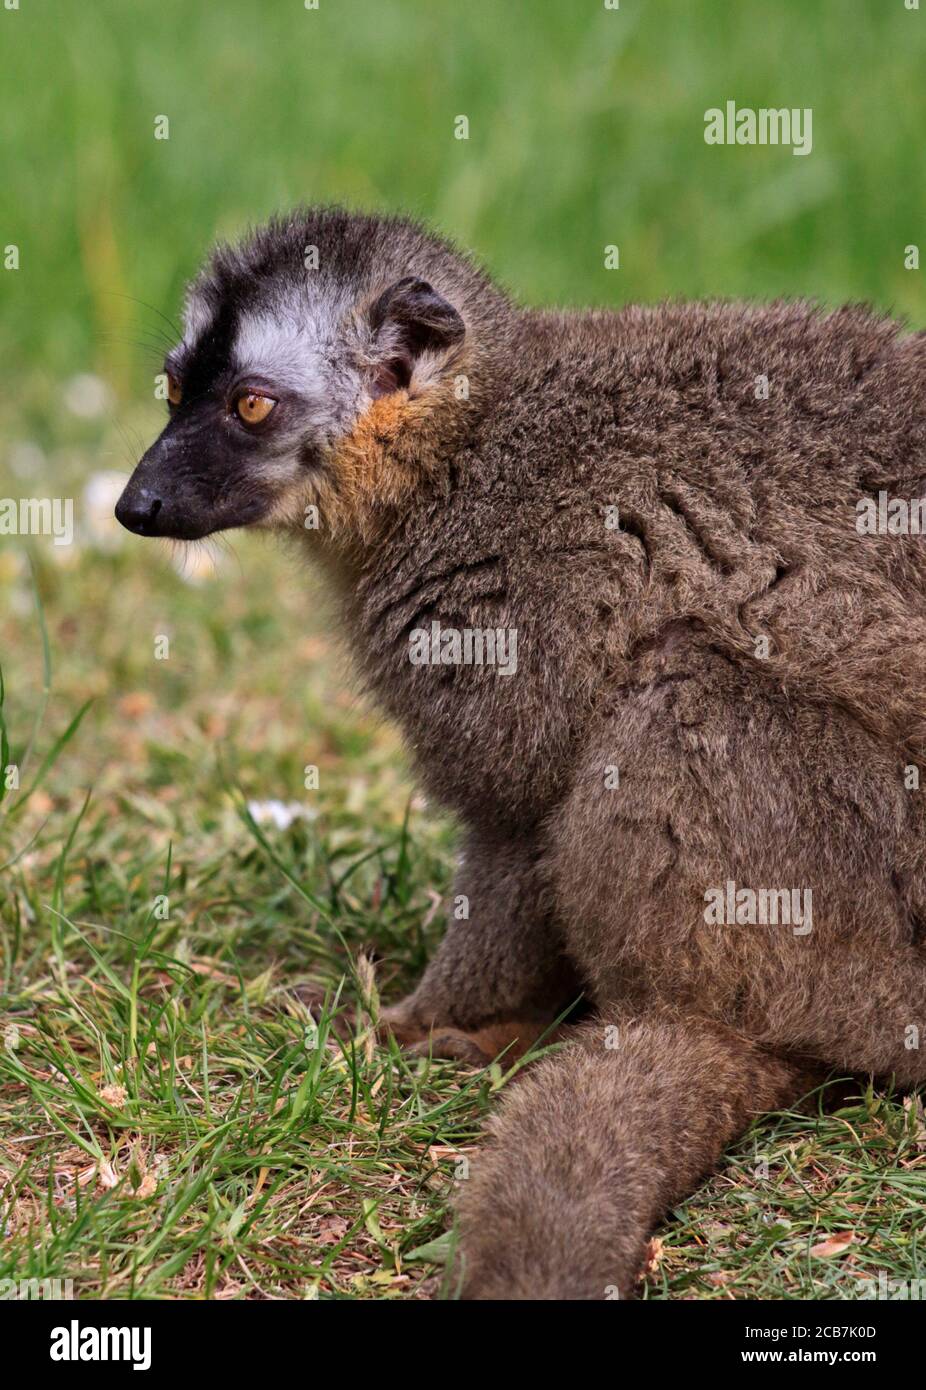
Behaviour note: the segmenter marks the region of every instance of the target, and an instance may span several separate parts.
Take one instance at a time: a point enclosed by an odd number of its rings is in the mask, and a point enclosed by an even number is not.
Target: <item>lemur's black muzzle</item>
[[[128,530],[138,535],[196,541],[218,531],[246,526],[259,519],[268,507],[268,498],[249,475],[248,458],[235,458],[228,447],[215,443],[215,430],[180,431],[172,421],[138,463],[115,508],[116,519]]]
[[[198,509],[178,495],[175,487],[171,487],[162,470],[146,455],[136,467],[115,508],[116,519],[128,530],[138,535],[170,537],[178,539],[198,539],[214,528],[204,524]]]
[[[211,508],[203,506],[188,478],[185,483],[178,479],[177,458],[173,443],[162,435],[151,447],[138,463],[115,508],[116,519],[128,530],[141,536],[157,536],[181,539],[198,539],[217,529]]]
[[[116,519],[128,530],[140,535],[156,535],[155,527],[157,518],[163,507],[162,499],[143,486],[133,487],[131,482],[123,492],[115,509]]]

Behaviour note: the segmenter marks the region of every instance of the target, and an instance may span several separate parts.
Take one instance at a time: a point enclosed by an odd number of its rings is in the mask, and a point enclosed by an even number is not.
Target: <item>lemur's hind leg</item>
[[[496,840],[473,834],[467,839],[456,880],[447,933],[414,992],[383,1012],[382,1023],[401,1043],[422,1052],[474,1062],[489,1060],[505,1048],[507,1060],[521,1056],[582,993],[582,983],[564,953],[562,937],[555,920],[551,898],[533,838]]]
[[[572,955],[586,974],[596,1001],[661,999],[680,1011],[712,1017],[777,1053],[811,1056],[835,1070],[891,1075],[904,1085],[926,1077],[926,802],[903,785],[901,754],[841,708],[795,705],[757,673],[747,672],[711,653],[676,649],[673,678],[619,692],[576,765],[573,787],[550,825],[550,867]],[[619,781],[611,786],[601,774],[609,763],[620,767]]]
[[[466,1299],[590,1300],[632,1295],[649,1233],[663,1212],[689,1192],[757,1113],[790,1105],[823,1079],[803,1066],[768,1052],[719,1024],[656,1013],[633,1020],[584,1024],[572,1046],[537,1063],[517,1087],[506,1090],[499,1109],[489,1122],[491,1141],[478,1156],[459,1200],[461,1236],[456,1273]]]
[[[829,954],[817,963],[807,995],[807,1007],[784,1003],[773,1021],[778,1036],[791,1048],[814,1054],[840,1072],[871,1074],[883,1082],[905,1089],[926,1083],[926,952],[919,944],[887,950],[874,945],[871,949],[857,948]],[[774,1047],[777,1039],[769,1028],[766,1040]]]

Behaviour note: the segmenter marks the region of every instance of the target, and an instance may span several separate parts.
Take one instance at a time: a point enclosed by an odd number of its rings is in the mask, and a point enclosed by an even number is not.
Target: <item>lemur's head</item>
[[[137,466],[116,507],[118,521],[137,534],[190,539],[245,525],[304,526],[308,510],[319,507],[323,526],[354,509],[387,506],[412,482],[415,469],[430,467],[438,440],[450,438],[478,399],[480,363],[506,313],[506,301],[472,262],[410,222],[327,209],[300,212],[262,228],[237,248],[220,247],[187,293],[183,339],[165,360],[171,418]]]

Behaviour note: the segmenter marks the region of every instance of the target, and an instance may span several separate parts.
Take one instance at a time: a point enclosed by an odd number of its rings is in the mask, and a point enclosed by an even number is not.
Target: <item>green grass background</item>
[[[233,538],[217,578],[185,582],[165,549],[128,540],[110,550],[84,538],[75,551],[0,537],[0,655],[10,756],[29,767],[22,790],[0,805],[0,1204],[5,1229],[0,1275],[73,1277],[78,1297],[424,1297],[438,1292],[458,1156],[471,1148],[505,1069],[477,1074],[374,1050],[364,1028],[377,1000],[410,985],[436,938],[451,865],[451,828],[413,795],[397,739],[353,694],[314,580],[258,539]],[[523,302],[609,305],[672,296],[795,296],[870,301],[925,326],[923,271],[904,269],[904,248],[926,238],[923,150],[926,13],[889,0],[626,0],[613,12],[597,0],[319,0],[226,0],[222,3],[26,0],[0,14],[0,245],[19,247],[20,269],[0,272],[0,495],[75,495],[99,470],[127,469],[162,417],[151,396],[164,325],[209,242],[301,200],[411,211],[470,246]],[[644,1292],[651,1297],[854,1297],[868,1274],[917,1277],[925,1185],[922,1110],[869,1092],[829,1114],[778,1117],[739,1145],[727,1168],[666,1223]],[[725,103],[813,108],[814,151],[705,146],[703,113]],[[337,990],[356,1022],[354,1047],[306,1047],[307,1014],[294,988],[313,981]],[[259,832],[240,815],[240,796],[310,802],[314,819]],[[68,407],[67,383],[84,372],[107,383],[110,405],[87,418]],[[170,661],[153,660],[155,634],[171,635]],[[320,766],[320,791],[303,791],[304,764]],[[620,246],[621,270],[604,270],[605,245]],[[170,898],[169,920],[152,916],[159,892]],[[469,117],[470,139],[453,139],[456,116]],[[170,140],[153,139],[160,115],[170,118]],[[820,1254],[827,1233],[853,1236]],[[57,747],[87,699],[84,721]]]
[[[97,335],[125,327],[120,292],[174,313],[181,287],[212,238],[301,200],[330,200],[413,211],[472,246],[520,297],[541,303],[613,303],[675,295],[813,295],[832,300],[869,299],[917,319],[925,308],[921,276],[903,271],[902,247],[922,235],[925,210],[922,164],[926,14],[890,0],[625,0],[612,12],[598,0],[431,0],[322,0],[316,12],[296,0],[229,0],[213,5],[107,0],[77,6],[58,0],[22,0],[20,12],[3,12],[4,239],[22,246],[22,270],[4,281],[2,358],[48,373],[75,370],[89,361],[123,381],[126,358]],[[710,147],[703,142],[703,112],[731,97],[741,105],[813,107],[814,151],[805,159],[780,149]],[[604,271],[602,247],[621,246],[622,271]],[[154,141],[154,118],[170,117],[170,140]],[[470,140],[452,138],[457,114],[470,118]]]

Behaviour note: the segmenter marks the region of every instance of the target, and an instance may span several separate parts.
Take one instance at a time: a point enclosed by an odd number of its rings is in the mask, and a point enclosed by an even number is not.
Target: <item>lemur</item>
[[[593,1011],[505,1092],[459,1202],[461,1295],[474,1299],[599,1299],[632,1296],[649,1234],[662,1213],[688,1193],[760,1111],[791,1106],[831,1070],[879,1074],[907,1087],[926,1079],[926,791],[917,789],[926,754],[926,542],[910,528],[872,523],[890,497],[915,507],[926,491],[926,337],[856,306],[828,312],[807,303],[698,303],[573,312],[519,308],[472,259],[411,221],[328,208],[299,210],[214,253],[186,297],[183,340],[166,358],[171,417],[125,487],[116,515],[134,533],[184,539],[247,525],[298,535],[331,584],[361,677],[401,728],[426,792],[462,823],[462,856],[453,898],[465,900],[415,991],[384,1014],[399,1043],[471,1059],[530,1044],[581,997]],[[439,631],[517,634],[516,670],[482,660],[411,660],[413,639]],[[799,890],[813,910],[789,926],[787,898]]]

